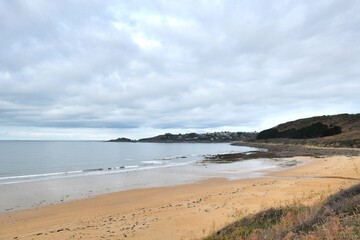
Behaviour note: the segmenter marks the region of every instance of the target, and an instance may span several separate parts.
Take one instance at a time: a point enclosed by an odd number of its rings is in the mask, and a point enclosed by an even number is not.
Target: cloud
[[[354,1],[271,1],[183,1],[179,2],[159,1],[59,1],[53,2],[39,0],[35,1],[0,1],[0,30],[2,34],[0,41],[0,126],[5,129],[17,127],[26,128],[80,129],[103,128],[127,130],[132,129],[178,129],[184,131],[191,129],[223,129],[229,126],[234,129],[259,130],[292,119],[317,115],[358,111],[360,100],[358,92],[360,88],[359,75],[360,48],[358,44],[360,21],[358,15],[360,4]]]

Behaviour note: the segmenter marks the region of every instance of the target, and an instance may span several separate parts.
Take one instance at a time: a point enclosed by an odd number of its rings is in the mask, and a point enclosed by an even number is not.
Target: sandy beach
[[[299,201],[306,204],[310,204],[338,190],[359,182],[360,176],[360,156],[330,156],[321,158],[307,157],[295,157],[304,161],[302,165],[275,171],[270,169],[266,170],[266,174],[260,177],[236,180],[230,180],[222,178],[212,178],[188,184],[153,188],[130,190],[102,195],[80,200],[25,210],[7,213],[0,215],[0,239],[197,239],[207,235],[240,217],[269,207],[283,205]]]

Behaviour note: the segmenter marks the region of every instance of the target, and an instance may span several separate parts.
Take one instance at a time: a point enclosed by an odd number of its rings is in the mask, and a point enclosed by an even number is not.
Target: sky
[[[170,132],[174,133],[228,131],[259,131],[290,120],[320,115],[344,113],[358,113],[360,108],[360,1],[327,0],[307,1],[266,0],[162,1],[61,0],[56,1],[40,0],[0,0],[0,140],[103,140],[120,137],[139,138]]]

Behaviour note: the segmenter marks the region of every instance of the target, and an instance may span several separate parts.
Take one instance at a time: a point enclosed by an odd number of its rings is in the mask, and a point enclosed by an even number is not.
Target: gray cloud
[[[100,128],[127,129],[132,128],[189,130],[194,129],[221,129],[230,127],[234,129],[257,130],[285,121],[307,116],[347,112],[357,112],[360,106],[359,82],[360,48],[358,42],[360,35],[360,4],[355,1],[240,1],[181,1],[175,2],[161,1],[10,1],[0,1],[0,127],[6,131],[7,127],[62,128]]]

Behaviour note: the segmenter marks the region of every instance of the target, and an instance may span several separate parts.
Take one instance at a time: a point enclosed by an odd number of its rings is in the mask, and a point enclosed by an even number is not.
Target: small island
[[[136,140],[134,140],[127,138],[121,137],[119,138],[110,140],[107,142],[136,142]]]

